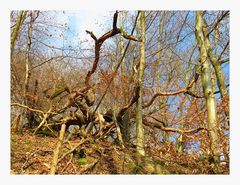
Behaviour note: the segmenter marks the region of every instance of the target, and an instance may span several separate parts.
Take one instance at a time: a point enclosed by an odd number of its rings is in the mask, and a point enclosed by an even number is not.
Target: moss
[[[136,168],[138,165],[136,163],[130,162],[129,164],[130,168]]]
[[[87,163],[87,159],[85,158],[78,158],[77,160],[78,164],[83,165],[85,165]]]

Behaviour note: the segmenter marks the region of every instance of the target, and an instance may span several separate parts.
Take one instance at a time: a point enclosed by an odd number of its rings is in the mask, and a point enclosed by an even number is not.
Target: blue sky
[[[113,13],[108,11],[92,10],[82,10],[80,11],[67,11],[65,12],[65,16],[67,17],[69,29],[69,35],[71,35],[80,39],[81,40],[89,39],[90,37],[86,34],[85,30],[87,30],[91,31],[98,37],[105,33],[104,27],[105,27],[107,23],[111,24]]]
[[[63,47],[67,52],[69,48],[83,48],[81,49],[88,48],[86,49],[94,48],[94,42],[92,38],[87,34],[85,30],[91,31],[98,37],[105,33],[108,25],[111,25],[114,11],[94,10],[80,10],[78,11],[48,11],[47,13],[52,17],[52,21],[58,24],[67,25],[66,29],[61,31],[60,29],[56,30],[55,28],[51,28],[53,37],[51,37],[51,40],[48,40],[48,44],[53,45],[57,47]],[[59,36],[63,34],[63,37]]]

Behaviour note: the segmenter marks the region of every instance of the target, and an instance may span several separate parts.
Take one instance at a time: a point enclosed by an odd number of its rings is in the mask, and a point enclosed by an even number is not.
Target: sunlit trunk
[[[24,18],[25,20],[26,13],[25,11],[21,11],[20,10],[19,15],[17,19],[16,24],[14,28],[12,33],[11,34],[11,43],[10,47],[11,55],[11,60],[12,58],[13,52],[15,44],[15,42],[17,39],[21,25],[22,25]]]
[[[145,12],[143,11],[141,11],[141,15],[140,20],[141,24],[142,36],[142,41],[140,47],[140,64],[138,74],[138,81],[140,89],[139,92],[139,97],[137,102],[136,121],[137,143],[137,154],[141,156],[145,156],[144,143],[144,132],[142,120],[142,98],[143,92],[142,94],[143,88],[144,69],[145,63]]]
[[[200,54],[201,72],[202,85],[204,94],[206,100],[207,116],[208,125],[208,129],[210,140],[210,147],[213,159],[215,164],[219,164],[220,154],[219,131],[217,118],[216,107],[214,92],[213,93],[212,86],[211,75],[209,66],[209,62],[207,54],[207,50],[204,36],[203,31],[204,24],[203,19],[203,12],[201,11],[197,11],[196,16],[196,28],[195,32],[198,44],[199,52]]]
[[[227,108],[229,104],[229,99],[227,89],[225,82],[225,80],[222,69],[221,64],[221,62],[217,60],[212,51],[211,43],[210,42],[208,33],[206,28],[206,24],[203,18],[204,28],[203,26],[203,31],[205,39],[205,43],[207,51],[208,57],[210,60],[215,72],[217,80],[217,83],[222,99],[224,105],[225,103]],[[228,119],[229,120],[229,109],[224,109],[224,112]],[[229,121],[228,121],[225,123],[227,124],[226,127],[229,127]]]
[[[227,90],[225,82],[225,79],[222,70],[221,66],[221,62],[217,60],[212,51],[212,48],[210,43],[209,36],[207,31],[206,26],[204,19],[203,20],[203,32],[205,40],[205,43],[207,51],[208,56],[214,68],[216,75],[217,79],[217,83],[222,97],[226,96],[227,94]]]

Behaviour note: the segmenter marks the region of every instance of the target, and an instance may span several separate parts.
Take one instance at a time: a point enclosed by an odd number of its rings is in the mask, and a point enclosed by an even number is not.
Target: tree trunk
[[[220,158],[219,134],[216,110],[216,106],[214,93],[212,90],[212,86],[211,75],[209,66],[209,62],[208,58],[206,45],[203,32],[204,23],[203,18],[203,12],[201,11],[197,11],[196,16],[196,28],[195,32],[199,50],[200,56],[201,69],[201,73],[202,85],[204,94],[206,101],[207,113],[208,129],[210,140],[210,148],[214,162],[215,164],[219,164]]]
[[[20,28],[24,20],[26,15],[26,11],[20,11],[16,21],[16,23],[11,34],[10,52],[10,58],[12,63],[12,60],[13,54],[15,43],[16,42],[19,32]],[[14,130],[16,131],[14,132],[19,132],[20,126],[21,128],[21,123],[23,119],[22,118],[20,113],[17,117],[18,118]],[[12,72],[12,67],[11,70]]]
[[[124,52],[124,48],[123,33],[124,29],[123,22],[123,14],[121,13],[119,14],[120,22],[120,31],[121,29],[120,38],[120,48],[121,56],[123,56]],[[125,71],[125,58],[123,58],[121,66],[121,71],[123,75]]]
[[[162,47],[164,47],[162,43],[163,33],[163,29],[165,25],[164,18],[165,12],[163,16],[160,15],[160,20],[159,33],[157,49],[157,61],[155,64],[154,69],[155,67],[154,76],[158,75],[157,76],[157,87],[158,85],[157,91],[159,91],[160,92],[162,88],[161,87],[161,78],[162,72],[160,66],[159,68],[159,64],[161,57],[161,53],[160,51]],[[168,126],[168,120],[167,116],[168,112],[167,101],[168,101],[168,97],[164,96],[159,96],[158,101],[159,106],[158,106],[160,110],[160,114],[162,115],[164,122],[165,123],[164,126]],[[169,134],[164,131],[160,131],[162,132],[163,142],[168,142],[170,138],[169,139]]]
[[[227,89],[225,82],[225,79],[222,71],[221,62],[217,60],[212,51],[211,43],[210,42],[208,32],[207,32],[205,20],[203,18],[204,28],[203,26],[203,31],[205,39],[205,43],[207,51],[208,57],[210,60],[215,72],[217,80],[217,84],[220,91],[223,103],[224,105],[224,102],[227,106],[229,105],[229,101]],[[229,120],[229,110],[228,109],[224,109],[224,112],[228,119]],[[226,126],[229,127],[229,121],[228,121],[227,120]]]
[[[11,35],[11,43],[10,47],[11,55],[11,59],[12,59],[14,47],[15,46],[15,42],[17,39],[21,25],[22,25],[23,21],[24,20],[26,15],[26,11],[20,11],[17,19],[15,27],[14,27],[12,32]]]
[[[31,74],[29,70],[30,54],[31,44],[32,36],[33,22],[34,22],[33,18],[33,14],[31,11],[31,19],[28,26],[28,36],[27,43],[26,54],[25,71],[25,77],[23,93],[23,101],[22,103],[27,106],[28,106],[28,100],[27,96],[29,89],[29,83]],[[29,114],[30,114],[28,110],[24,110],[22,113],[21,124],[19,130],[20,133],[22,133],[22,129],[26,122],[29,122]]]
[[[136,119],[136,124],[137,142],[137,155],[141,156],[145,156],[144,143],[144,132],[142,118],[142,103],[143,85],[144,70],[145,62],[145,12],[143,11],[141,11],[141,15],[140,19],[142,32],[142,41],[140,47],[140,64],[138,74],[139,92],[139,97],[137,102]]]
[[[31,20],[28,26],[28,36],[26,52],[26,57],[25,70],[25,74],[24,91],[24,103],[27,107],[28,102],[27,101],[27,95],[29,87],[30,74],[31,76],[29,69],[30,57],[31,43],[32,37],[33,21],[33,15],[31,12]]]
[[[130,137],[130,117],[129,110],[127,110],[123,116],[121,127],[122,138],[123,138],[124,143],[126,143],[129,141]],[[123,18],[123,13],[120,13],[120,27],[121,31],[120,38],[120,46],[121,56],[123,56],[124,52],[124,46],[123,35],[124,29]],[[124,99],[124,104],[128,103],[129,89],[128,85],[129,84],[123,83],[127,81],[123,80],[122,83],[122,91]],[[125,59],[126,58],[123,58],[121,66],[121,74],[123,78],[128,78],[126,74]]]

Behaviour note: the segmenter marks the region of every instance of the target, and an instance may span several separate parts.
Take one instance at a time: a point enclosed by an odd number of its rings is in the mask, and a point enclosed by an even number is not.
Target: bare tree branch
[[[221,65],[225,63],[229,62],[229,60],[231,59],[227,58],[225,59],[224,59],[220,61],[221,63]]]
[[[158,96],[172,96],[182,93],[186,93],[188,92],[189,94],[189,89],[192,87],[195,82],[197,82],[199,75],[200,74],[196,73],[193,79],[189,84],[188,86],[184,88],[177,91],[171,92],[159,92],[155,94],[147,104],[143,105],[143,108],[149,107],[154,101]]]
[[[214,25],[210,31],[208,32],[207,37],[213,32],[218,25],[225,17],[229,15],[229,11],[225,11],[219,18]]]
[[[12,103],[11,106],[18,106],[29,110],[35,112],[37,112],[43,114],[49,113],[47,114],[57,115],[57,113],[53,112],[48,112],[50,111],[45,112],[37,109],[31,108],[25,105],[18,103]]]
[[[229,45],[229,39],[228,41],[224,48],[218,57],[217,61],[221,61],[220,60],[223,54]]]
[[[126,53],[131,41],[131,39],[130,39],[127,44],[127,46],[126,46],[121,59],[117,65],[115,70],[113,74],[114,74],[110,80],[107,87],[106,88],[105,92],[104,93],[96,107],[94,111],[94,113],[96,112],[100,105],[107,92],[107,91],[109,88],[112,82],[115,77],[120,66],[126,54]],[[132,29],[131,34],[132,35],[134,31],[137,24],[138,17],[139,15],[139,10],[138,13],[135,19],[134,25]]]
[[[173,132],[183,134],[194,134],[202,130],[207,130],[207,129],[203,127],[195,128],[197,129],[187,130],[183,130],[174,128],[166,127],[165,127],[159,123],[155,122],[148,122],[150,121],[146,122],[145,120],[144,125],[157,128],[163,131],[168,132]]]
[[[89,86],[89,82],[92,75],[96,70],[97,68],[100,57],[100,50],[102,45],[104,41],[113,36],[122,32],[123,32],[123,37],[129,40],[137,41],[141,41],[141,39],[137,38],[132,35],[133,33],[132,31],[131,35],[129,35],[125,32],[118,28],[117,29],[116,22],[117,24],[118,11],[116,11],[114,15],[113,24],[113,29],[110,31],[109,31],[103,35],[98,39],[96,37],[91,31],[86,30],[86,31],[95,41],[95,59],[91,70],[89,71],[88,72],[85,78],[85,85],[88,86]]]

